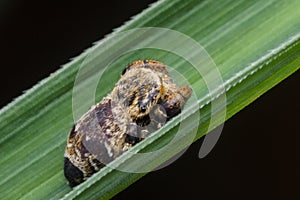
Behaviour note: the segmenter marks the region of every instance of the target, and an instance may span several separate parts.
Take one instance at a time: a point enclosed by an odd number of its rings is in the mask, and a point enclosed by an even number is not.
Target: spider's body
[[[125,68],[120,79],[116,84],[112,92],[91,108],[76,122],[69,134],[65,154],[64,173],[69,182],[70,186],[75,186],[79,184],[134,145],[165,124],[165,122],[178,114],[186,101],[190,96],[192,91],[188,86],[178,87],[173,81],[163,63],[152,60],[140,60],[131,64]]]

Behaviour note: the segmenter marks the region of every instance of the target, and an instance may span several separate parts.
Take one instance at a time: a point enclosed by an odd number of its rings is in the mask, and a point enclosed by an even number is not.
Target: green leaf
[[[0,191],[2,199],[45,199],[56,198],[108,199],[142,177],[146,173],[127,173],[116,170],[112,167],[122,167],[123,169],[140,171],[153,169],[168,160],[186,147],[190,133],[196,132],[195,140],[222,123],[222,107],[213,112],[213,104],[225,95],[221,90],[215,90],[209,93],[209,86],[204,82],[205,74],[197,74],[190,62],[173,53],[160,49],[149,48],[130,51],[114,60],[108,60],[123,50],[137,45],[135,41],[142,41],[140,45],[150,46],[157,41],[164,45],[168,44],[176,50],[179,41],[166,38],[158,32],[133,38],[117,37],[123,31],[145,27],[162,27],[177,31],[188,36],[203,46],[215,63],[221,75],[224,85],[220,85],[226,92],[226,119],[231,117],[261,95],[300,68],[300,2],[296,0],[280,1],[234,1],[164,0],[156,3],[108,36],[94,47],[90,48],[8,105],[0,111],[0,172]],[[176,117],[161,129],[123,155],[85,182],[72,190],[68,185],[63,175],[63,156],[68,131],[74,122],[73,115],[77,118],[95,101],[76,104],[74,97],[75,92],[82,91],[82,96],[95,92],[95,98],[97,102],[112,90],[123,68],[129,63],[139,59],[153,59],[161,61],[168,65],[172,75],[179,84],[189,83],[193,88],[195,95],[187,104],[182,114]],[[94,91],[85,87],[98,78],[97,66],[102,63],[107,63],[108,65]],[[203,61],[199,63],[208,75],[213,71],[210,60],[205,56]],[[194,52],[182,42],[181,51],[193,58]],[[150,155],[138,158],[129,152],[154,152]],[[174,144],[170,150],[162,148],[168,144]],[[164,154],[155,153],[158,149],[164,149]],[[200,119],[200,127],[193,122]],[[78,78],[78,72],[83,73],[82,79]],[[211,118],[220,119],[212,123]]]

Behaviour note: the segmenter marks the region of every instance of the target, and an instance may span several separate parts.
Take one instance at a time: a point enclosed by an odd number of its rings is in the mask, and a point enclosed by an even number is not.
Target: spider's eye
[[[146,105],[144,104],[140,106],[141,112],[144,112],[142,113],[146,112]]]

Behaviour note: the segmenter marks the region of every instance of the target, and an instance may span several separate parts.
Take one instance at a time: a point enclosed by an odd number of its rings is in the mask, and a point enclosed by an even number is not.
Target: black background
[[[299,183],[300,177],[299,168],[300,159],[299,134],[298,126],[300,107],[299,83],[300,73],[297,72],[274,88],[226,122],[221,137],[212,152],[203,159],[198,159],[198,152],[202,141],[195,142],[182,157],[171,165],[161,170],[150,173],[116,196],[115,199],[222,199],[300,199]],[[1,92],[0,107],[2,107],[18,96],[54,71],[71,58],[79,54],[105,35],[142,10],[153,0],[93,1],[69,1],[47,0],[43,1],[31,0],[2,0],[0,4],[0,21],[1,67],[0,88]]]

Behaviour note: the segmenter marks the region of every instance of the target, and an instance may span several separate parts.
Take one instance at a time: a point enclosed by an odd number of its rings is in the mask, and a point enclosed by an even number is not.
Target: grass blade
[[[227,119],[294,72],[300,68],[300,4],[298,0],[280,1],[202,1],[195,0],[187,1],[175,0],[171,1],[158,1],[149,8],[115,31],[115,34],[134,28],[149,27],[162,27],[172,29],[185,34],[197,41],[206,49],[214,61],[223,78],[227,99]],[[93,65],[104,57],[105,52],[112,55],[120,50],[120,47],[128,47],[134,45],[125,38],[115,41],[112,33],[97,45],[89,49],[49,77],[38,84],[0,111],[0,172],[0,192],[3,199],[21,198],[26,199],[58,198],[107,199],[124,189],[145,174],[143,173],[125,173],[107,167],[87,181],[73,190],[68,187],[62,173],[63,155],[66,139],[66,135],[73,123],[72,106],[72,100],[73,88],[79,68]],[[221,94],[217,93],[210,98],[205,82],[191,70],[187,68],[190,64],[177,56],[158,49],[143,49],[128,53],[112,63],[107,69],[96,90],[96,100],[100,100],[104,96],[112,89],[124,66],[137,59],[156,59],[165,63],[184,76],[193,87],[198,97],[197,101],[191,102],[187,108],[193,110],[195,106],[201,108],[200,128],[193,126],[193,121],[197,115],[192,112],[184,113],[173,120],[155,134],[143,142],[132,148],[131,152],[150,151],[162,147],[170,142],[177,130],[179,122],[183,119],[189,129],[183,130],[183,137],[192,131],[198,131],[195,140],[206,134],[210,124],[211,117],[216,116],[221,113],[211,113],[211,100],[217,101]],[[178,148],[159,156],[150,157],[140,160],[125,154],[110,165],[122,165],[139,169],[156,167],[182,150],[179,141],[174,141]],[[83,88],[94,78],[91,70],[79,86]],[[162,36],[154,33],[150,38],[145,38],[145,44],[149,44]],[[91,105],[87,104],[77,106],[83,111]],[[212,126],[217,126],[221,121]],[[194,52],[186,52],[192,55]]]

